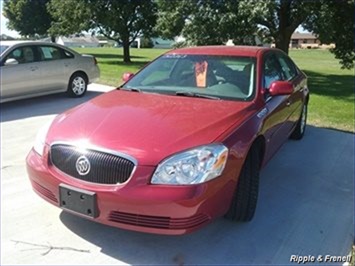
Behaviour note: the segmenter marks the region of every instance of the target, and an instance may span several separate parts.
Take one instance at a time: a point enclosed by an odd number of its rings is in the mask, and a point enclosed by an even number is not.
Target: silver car
[[[100,74],[96,59],[90,55],[82,55],[66,47],[52,43],[38,42],[8,42],[4,41],[0,43],[0,52],[1,56],[0,67],[0,77],[1,87],[0,102],[3,102],[25,98],[38,96],[66,91],[71,97],[80,97],[84,95],[87,89],[87,85],[99,78]]]

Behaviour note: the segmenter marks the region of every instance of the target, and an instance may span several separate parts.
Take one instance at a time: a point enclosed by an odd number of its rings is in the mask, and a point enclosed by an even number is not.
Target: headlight
[[[50,126],[51,126],[52,122],[52,120],[48,122],[38,131],[36,138],[33,148],[35,152],[39,154],[41,156],[43,156],[43,154],[45,143],[46,136]]]
[[[156,184],[169,184],[176,185],[197,184],[202,183],[220,176],[225,166],[228,155],[228,150],[223,144],[211,144],[186,151],[169,157],[159,164],[152,178],[151,183]]]

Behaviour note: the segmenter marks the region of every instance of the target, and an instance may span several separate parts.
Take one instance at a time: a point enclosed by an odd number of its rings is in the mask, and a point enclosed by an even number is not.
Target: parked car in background
[[[0,63],[1,79],[1,96],[0,101],[3,102],[20,99],[67,91],[71,97],[80,97],[84,95],[87,89],[87,85],[99,78],[100,74],[96,59],[90,55],[82,55],[66,47],[52,43],[42,42],[28,42],[2,41],[0,45],[1,59]]]
[[[305,132],[309,94],[306,76],[285,53],[277,49],[253,47],[208,46],[172,50],[161,56],[134,75],[128,73],[124,74],[125,83],[118,89],[99,96],[78,107],[59,115],[39,132],[34,146],[27,158],[27,168],[31,183],[36,193],[47,201],[72,213],[105,224],[127,229],[160,234],[184,234],[194,231],[218,217],[223,216],[235,221],[251,221],[257,206],[260,169],[265,165],[288,138],[301,139]]]

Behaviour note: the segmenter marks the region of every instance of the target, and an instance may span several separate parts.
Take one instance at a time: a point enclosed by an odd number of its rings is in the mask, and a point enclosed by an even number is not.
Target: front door
[[[271,96],[267,93],[270,86],[272,82],[276,81],[283,80],[282,70],[279,62],[273,51],[265,55],[263,65],[263,86],[265,94],[266,100],[265,108],[267,109],[267,116],[264,121],[263,129],[266,140],[266,156],[265,161],[268,161],[271,157],[280,147],[285,141],[288,137],[289,125],[287,122],[289,117],[290,111],[289,109],[291,105],[290,99],[290,95]]]
[[[24,96],[39,92],[41,89],[41,72],[34,48],[31,46],[22,46],[13,49],[3,60],[1,68],[1,98],[4,99],[14,97]],[[7,65],[5,61],[9,59],[15,59],[17,62],[17,64],[11,64]]]

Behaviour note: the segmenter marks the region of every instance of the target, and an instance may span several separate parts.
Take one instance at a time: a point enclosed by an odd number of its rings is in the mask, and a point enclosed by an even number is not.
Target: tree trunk
[[[56,42],[56,40],[55,36],[51,36],[50,39],[51,37],[51,42],[54,43]]]
[[[286,53],[287,55],[289,51],[289,46],[291,38],[292,32],[290,33],[284,30],[285,31],[279,31],[277,36],[274,37],[275,40],[275,44],[276,48],[280,49]]]
[[[278,30],[276,34],[276,36],[274,36],[276,49],[277,48],[283,50],[284,52],[288,54],[290,41],[293,31],[290,30],[289,27],[291,23],[290,19],[291,11],[291,1],[287,0],[282,0],[280,3],[280,7],[278,11],[278,22],[279,20]]]
[[[128,38],[123,40],[122,39],[123,51],[123,60],[125,63],[129,63],[131,62],[130,57],[130,43]]]

